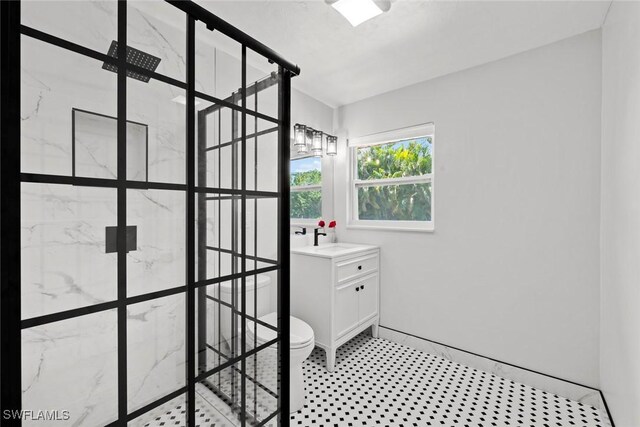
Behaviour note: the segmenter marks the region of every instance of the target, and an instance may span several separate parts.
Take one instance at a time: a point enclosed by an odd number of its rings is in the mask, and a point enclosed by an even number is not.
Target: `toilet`
[[[305,322],[291,315],[290,320],[290,411],[295,412],[302,409],[305,401],[302,363],[310,356],[315,344],[313,329]],[[246,278],[246,287],[247,315],[254,317],[254,292],[257,292],[257,319],[277,328],[277,312],[270,311],[270,290],[271,278],[266,275],[258,275],[256,282],[253,277]],[[259,346],[273,340],[277,337],[277,332],[259,323],[255,329],[255,322],[247,320],[246,342],[252,347],[254,342]],[[230,308],[222,305],[221,315],[222,338],[231,346],[231,321]],[[230,281],[220,284],[220,299],[225,302],[232,303],[232,291]],[[272,372],[276,372],[277,354],[277,348],[272,346],[262,351],[273,352],[273,356],[268,358],[274,365]]]

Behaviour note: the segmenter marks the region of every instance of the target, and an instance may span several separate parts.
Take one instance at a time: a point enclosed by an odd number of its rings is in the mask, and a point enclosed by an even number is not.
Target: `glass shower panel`
[[[246,323],[247,329],[246,345],[248,350],[258,349],[262,350],[265,345],[277,337],[277,314],[278,292],[277,286],[279,274],[276,270],[258,274],[249,274],[247,281],[249,288],[257,281],[259,290],[256,292],[250,292],[247,296],[247,316]],[[261,368],[264,371],[269,365],[273,370],[273,376],[268,377],[272,379],[276,377],[278,372],[276,363],[272,363]],[[273,392],[277,393],[277,389],[273,388]],[[267,354],[276,354],[272,352]]]
[[[141,176],[143,180],[128,175],[129,180],[141,180],[152,182],[173,183],[184,184],[186,175],[186,111],[185,90],[150,78],[148,83],[129,78],[127,82],[127,116],[129,121],[138,123],[146,128],[144,151],[139,153],[137,139],[127,138],[127,165],[129,170],[133,164],[140,164],[140,157],[144,158],[143,167],[146,171],[146,176]]]
[[[245,413],[247,425],[257,425],[270,418],[264,425],[269,426],[278,426],[277,419],[272,416],[278,409],[278,397],[277,390],[278,378],[277,361],[278,345],[274,344],[253,355],[247,356],[245,362],[244,391],[246,396],[245,401]],[[241,426],[240,411],[242,403],[243,381],[242,363],[237,363],[223,369],[206,378],[197,385],[198,405],[205,403],[206,405],[204,410],[224,425]]]
[[[117,118],[78,109],[73,109],[72,114],[73,132],[74,176],[111,179],[116,179],[118,158],[117,147]],[[147,150],[148,126],[144,124],[128,121],[126,131],[128,146],[127,176],[129,180],[146,181],[147,167]]]
[[[186,234],[186,202],[184,192],[168,190],[146,190],[128,189],[127,194],[127,224],[135,234],[135,246],[130,249],[127,255],[127,295],[134,296],[185,285],[186,254],[185,250]]]
[[[106,0],[99,1],[91,0],[87,1],[23,1],[21,5],[21,23],[32,28],[89,48],[102,53],[107,53],[111,40],[117,39],[117,0]],[[61,69],[56,69],[54,73],[59,74]],[[79,76],[74,76],[74,80]]]
[[[241,406],[241,387],[240,378],[241,368],[240,363],[235,363],[213,374],[196,384],[197,402],[200,409],[212,417],[212,425],[217,425],[239,427],[241,426],[240,414],[239,410]]]
[[[185,294],[179,294],[127,306],[127,338],[128,410],[131,412],[170,394],[185,385],[186,352],[185,341],[186,320],[185,313]]]
[[[21,37],[21,78],[22,82],[21,105],[21,156],[22,172],[71,176],[74,172],[75,138],[87,142],[86,125],[81,130],[81,134],[77,136],[74,126],[74,113],[75,109],[116,118],[117,87],[116,74],[101,70],[102,62],[26,36]],[[107,169],[108,158],[90,157],[93,152],[86,149],[78,149],[83,156],[83,165],[78,171],[91,171],[87,176],[94,176],[99,171],[104,171],[102,176],[114,178]],[[108,149],[101,154],[110,153]],[[106,146],[115,148],[115,144]],[[105,147],[103,143],[97,147]]]
[[[247,115],[247,189],[252,190],[275,192],[278,190],[278,147],[279,129],[278,124],[249,115]]]
[[[116,189],[37,183],[22,183],[21,201],[22,299],[22,318],[26,319],[116,300],[117,293],[117,261],[115,253],[105,253],[105,227],[117,225]]]
[[[260,394],[265,391],[258,386],[258,364],[262,365],[261,373],[266,381],[268,371],[277,378],[278,364],[259,363],[266,353],[253,357],[248,354],[258,345],[250,339],[249,323],[258,324],[257,318],[277,310],[277,225],[278,121],[254,116],[253,111],[267,111],[277,116],[279,97],[265,94],[264,110],[260,106],[260,92],[274,87],[277,92],[279,77],[272,64],[261,70],[247,69],[247,92],[243,94],[243,60],[251,57],[258,62],[269,63],[233,42],[225,49],[221,49],[227,40],[217,32],[210,32],[197,23],[196,44],[213,46],[215,53],[215,74],[212,83],[208,78],[205,67],[196,66],[196,82],[214,88],[213,93],[202,93],[196,102],[197,184],[201,189],[196,197],[198,237],[195,250],[198,255],[198,280],[207,286],[198,290],[198,353],[199,373],[212,373],[202,383],[210,393],[212,405],[238,426],[243,417],[247,425],[257,424],[278,409],[277,393],[269,400]],[[242,374],[251,364],[251,368],[257,373],[252,377]],[[258,275],[250,273],[260,267],[267,267],[263,274]],[[269,194],[251,194],[251,190],[274,191]],[[224,100],[218,102],[207,95]],[[221,370],[226,364],[233,364]]]
[[[196,420],[200,421],[204,419],[204,425],[208,425],[224,427],[237,427],[241,425],[236,413],[235,413],[228,407],[224,401],[215,395],[211,394],[211,390],[207,388],[201,383],[196,383]]]
[[[246,227],[247,241],[246,252],[250,257],[247,261],[247,271],[273,266],[277,264],[278,234],[277,228],[272,226],[273,222],[278,216],[278,198],[254,196],[247,199],[247,229]]]
[[[202,367],[203,371],[208,371],[225,363],[232,357],[231,343],[233,342],[234,336],[232,325],[232,314],[229,306],[230,302],[229,294],[224,292],[222,288],[231,289],[232,281],[226,281],[219,284],[210,285],[206,287],[206,342],[204,346],[206,349],[206,359]],[[240,319],[236,318],[236,322]]]
[[[197,131],[196,135],[197,143],[197,163],[198,167],[197,180],[198,186],[211,188],[240,189],[241,185],[242,169],[241,155],[242,145],[242,129],[243,117],[240,111],[218,105],[208,101],[197,99]]]
[[[152,425],[158,425],[173,426],[175,425],[182,426],[186,425],[187,417],[186,398],[186,394],[180,394],[179,396],[166,402],[135,418],[127,423],[127,426],[132,427],[149,427]]]
[[[8,28],[8,34],[20,38],[20,114],[7,121],[20,131],[13,142],[21,151],[3,159],[3,171],[13,163],[21,188],[20,197],[11,195],[20,209],[20,294],[2,300],[2,310],[22,310],[9,328],[3,322],[2,333],[21,343],[17,352],[8,348],[10,359],[23,361],[10,396],[20,396],[25,409],[54,408],[69,411],[69,418],[56,423],[62,426],[144,425],[153,420],[167,424],[272,425],[279,395],[272,390],[281,369],[270,357],[278,353],[250,333],[250,324],[275,329],[259,319],[278,310],[278,271],[287,267],[277,260],[277,233],[283,220],[278,215],[278,105],[289,76],[276,74],[278,67],[221,31],[248,42],[244,35],[227,25],[210,32],[204,22],[217,23],[198,6],[187,2],[93,1],[79,2],[21,2],[22,8],[1,7],[23,25]],[[9,307],[6,301],[20,296],[20,307]],[[195,81],[188,81],[187,69],[194,64]],[[11,46],[2,51],[2,61],[12,57]],[[126,57],[114,64],[120,50],[126,50]],[[193,95],[196,105],[186,105]]]
[[[239,222],[239,196],[235,195],[215,193],[205,193],[206,200],[204,204],[206,208],[202,216],[203,224],[199,222],[199,226],[207,228],[203,232],[203,242],[206,246],[206,252],[200,251],[203,264],[207,269],[200,269],[199,280],[208,280],[223,277],[238,272],[239,264],[239,246],[242,233],[238,228],[234,229],[231,225]]]
[[[133,49],[127,56],[127,61],[133,64],[150,70],[182,82],[186,82],[186,15],[181,11],[165,2],[134,1],[128,0],[127,5],[127,47]]]
[[[248,357],[246,361],[246,388],[247,392],[246,403],[246,411],[253,416],[257,422],[262,422],[272,416],[278,410],[278,398],[279,378],[277,366],[278,364],[278,350],[279,344],[275,343]],[[267,426],[277,426],[277,419],[273,419],[266,423]],[[273,331],[274,338],[278,332]]]
[[[278,118],[278,93],[280,78],[278,66],[250,49],[247,49],[246,53],[247,71],[247,96],[246,105],[248,109],[270,117],[276,119]]]
[[[24,409],[43,410],[59,410],[59,417],[66,417],[62,411],[67,411],[68,420],[55,421],[55,425],[66,426],[104,426],[118,419],[117,407],[118,397],[117,372],[117,317],[116,310],[105,311],[33,327],[22,330],[22,373],[23,405]],[[40,426],[45,424],[40,420],[24,420],[23,426]]]
[[[241,337],[238,331],[241,321],[241,313],[237,306],[240,295],[241,280],[230,280],[210,285],[203,289],[206,293],[205,324],[198,323],[198,332],[201,326],[205,328],[202,336],[198,338],[198,374],[208,372],[225,364],[241,356]]]
[[[218,31],[210,31],[203,22],[197,21],[195,27],[195,83],[196,91],[231,103],[231,97],[238,92],[242,85],[242,79],[241,44]]]

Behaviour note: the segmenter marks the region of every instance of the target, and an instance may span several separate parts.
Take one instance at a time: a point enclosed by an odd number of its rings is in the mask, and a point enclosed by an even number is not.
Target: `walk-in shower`
[[[289,212],[288,168],[290,125],[290,80],[300,69],[257,41],[190,1],[105,1],[63,2],[1,1],[1,192],[1,354],[0,365],[2,425],[48,425],[46,418],[61,426],[145,425],[153,421],[167,425],[288,425],[289,339]],[[261,321],[256,312],[259,305],[277,313],[277,322]],[[271,283],[270,293],[247,292],[259,283]],[[272,340],[258,342],[257,330],[271,331]]]

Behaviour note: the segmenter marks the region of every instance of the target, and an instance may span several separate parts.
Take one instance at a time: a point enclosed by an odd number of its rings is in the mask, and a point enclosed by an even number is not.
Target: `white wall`
[[[640,425],[640,168],[640,41],[640,3],[614,1],[603,28],[603,74],[602,139],[602,187],[601,342],[601,386],[617,427],[635,427]]]
[[[387,232],[346,229],[346,201],[347,159],[342,145],[335,167],[335,202],[339,240],[382,245],[381,324],[410,333],[591,386],[598,386],[599,342],[599,279],[601,44],[600,31],[594,31],[515,56],[341,107],[337,114],[338,135],[358,136],[426,122],[435,122],[436,180],[436,229],[434,233]]]

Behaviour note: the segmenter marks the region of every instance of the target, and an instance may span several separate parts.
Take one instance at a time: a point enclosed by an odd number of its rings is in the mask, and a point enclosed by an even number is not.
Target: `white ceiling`
[[[198,0],[198,3],[278,52],[301,67],[301,75],[293,80],[293,86],[333,107],[354,102],[381,93],[492,61],[601,27],[611,1],[450,1],[394,0],[390,11],[354,28],[340,15],[322,0],[274,0],[246,1]]]

